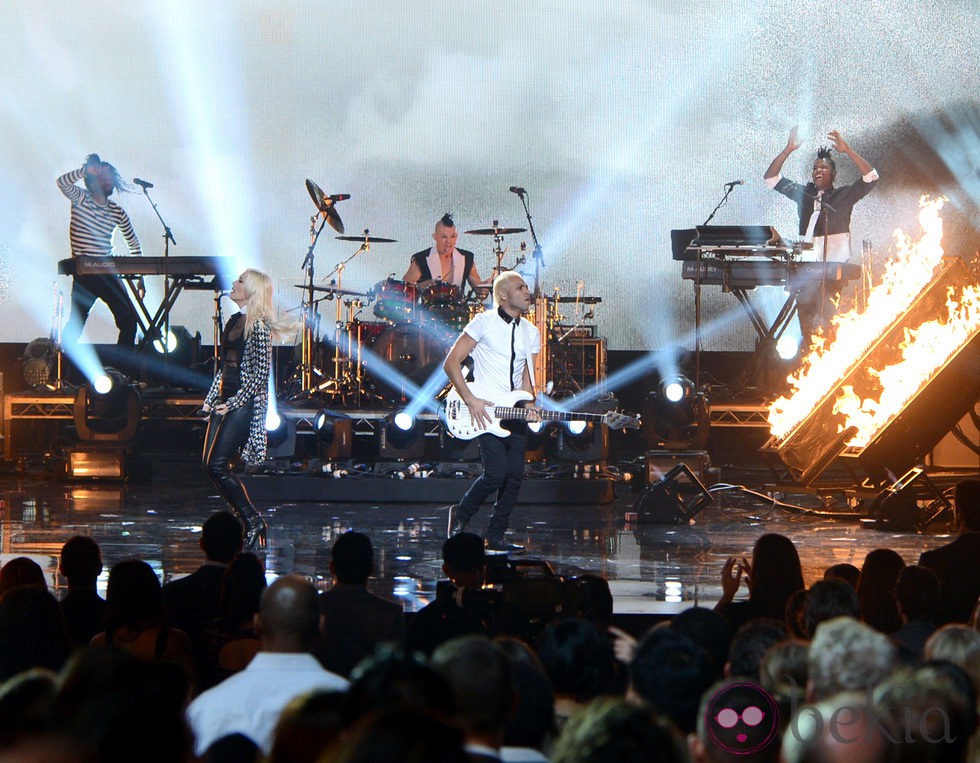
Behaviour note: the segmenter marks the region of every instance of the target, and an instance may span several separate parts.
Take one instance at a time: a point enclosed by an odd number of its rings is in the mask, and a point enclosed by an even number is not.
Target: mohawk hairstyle
[[[832,156],[830,147],[826,146],[822,146],[817,150],[816,157],[816,161],[823,160],[828,162],[833,169],[836,169],[836,165]]]
[[[451,212],[446,212],[439,221],[443,225],[446,227],[455,227],[455,223]]]

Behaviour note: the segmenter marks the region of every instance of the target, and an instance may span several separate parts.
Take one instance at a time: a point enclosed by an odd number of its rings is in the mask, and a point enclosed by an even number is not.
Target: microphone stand
[[[164,379],[169,381],[169,376],[167,372],[169,360],[170,312],[170,301],[171,287],[169,275],[169,247],[170,243],[177,245],[171,229],[163,219],[157,205],[150,197],[147,186],[141,186],[146,197],[164,229],[164,261],[163,274],[165,278],[164,291],[164,316],[163,334],[160,339],[163,348],[164,366]]]
[[[701,391],[701,363],[702,343],[701,320],[701,294],[702,266],[702,251],[700,245],[696,251],[695,260],[696,264],[694,281],[695,321],[695,357],[694,384],[697,391]],[[705,220],[699,227],[704,227],[708,225],[722,206],[726,203],[735,185],[726,183],[724,195]]]
[[[306,273],[304,313],[304,326],[301,347],[301,393],[305,394],[311,392],[313,388],[313,356],[315,347],[314,326],[315,307],[314,290],[314,251],[319,238],[327,221],[326,215],[320,212],[310,218],[311,242],[301,267]],[[319,227],[316,226],[317,217],[321,218]]]
[[[543,257],[542,249],[536,235],[526,198],[527,192],[518,194],[523,206],[534,245],[532,256],[535,266],[534,287],[533,296],[536,301],[540,294],[540,272],[541,268],[545,267]]]

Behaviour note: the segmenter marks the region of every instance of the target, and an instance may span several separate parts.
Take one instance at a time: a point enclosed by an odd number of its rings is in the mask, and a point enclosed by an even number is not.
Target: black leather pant
[[[230,460],[237,455],[242,445],[248,440],[253,408],[251,403],[222,415],[211,412],[205,438],[202,465],[207,474],[238,517],[242,519],[255,512],[246,490],[239,477],[230,469]]]

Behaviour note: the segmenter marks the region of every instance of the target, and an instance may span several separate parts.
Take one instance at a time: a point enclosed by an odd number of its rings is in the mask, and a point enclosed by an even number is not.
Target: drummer
[[[448,283],[458,288],[461,296],[466,283],[475,289],[485,286],[476,269],[473,252],[456,248],[458,233],[452,216],[448,212],[436,223],[432,236],[435,245],[412,255],[410,265],[402,280],[408,283],[414,283],[424,287],[434,282]]]

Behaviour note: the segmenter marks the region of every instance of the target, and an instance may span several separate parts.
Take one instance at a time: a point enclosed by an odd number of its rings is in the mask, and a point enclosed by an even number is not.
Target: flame
[[[944,199],[927,200],[924,196],[920,201],[919,221],[924,233],[916,243],[898,229],[894,233],[896,252],[887,264],[881,283],[874,287],[863,310],[856,309],[833,317],[833,342],[818,336],[810,353],[802,362],[800,370],[788,379],[791,389],[790,394],[774,401],[769,409],[770,432],[777,438],[783,438],[798,425],[855,365],[863,361],[869,350],[895,320],[906,311],[932,279],[943,255],[941,210]],[[850,447],[864,447],[897,416],[914,396],[973,335],[980,331],[980,287],[970,285],[958,293],[950,287],[947,292],[947,315],[914,328],[906,328],[901,346],[901,359],[885,368],[868,368],[868,373],[879,381],[879,399],[860,399],[850,384],[841,388],[833,412],[846,418],[837,431],[856,426],[857,434],[846,443]]]

